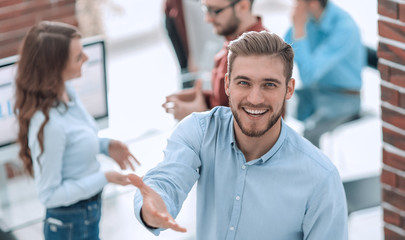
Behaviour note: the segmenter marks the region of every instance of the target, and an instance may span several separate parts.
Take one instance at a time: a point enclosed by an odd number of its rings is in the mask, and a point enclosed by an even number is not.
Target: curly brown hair
[[[65,89],[62,77],[62,73],[68,62],[71,39],[77,37],[81,37],[77,28],[67,24],[55,22],[42,21],[31,28],[26,35],[21,46],[16,79],[16,95],[14,110],[18,120],[19,130],[17,141],[20,145],[19,156],[23,162],[25,171],[31,176],[33,176],[33,166],[31,154],[28,144],[28,133],[30,120],[37,111],[42,111],[45,117],[37,136],[41,151],[41,155],[44,150],[43,135],[45,126],[49,119],[49,112],[51,108],[62,103],[60,99]]]

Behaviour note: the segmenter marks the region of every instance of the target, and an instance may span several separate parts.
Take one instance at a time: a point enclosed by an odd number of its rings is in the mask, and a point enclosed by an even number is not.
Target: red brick
[[[397,187],[398,189],[405,192],[405,178],[400,176],[397,176],[398,181],[397,182],[398,186]]]
[[[3,58],[15,55],[19,52],[18,51],[19,45],[17,44],[11,44],[7,45],[1,45],[0,48],[0,58]]]
[[[401,25],[384,21],[379,20],[378,23],[378,25],[379,35],[387,38],[405,43],[405,26],[401,26]]]
[[[383,121],[388,123],[397,127],[405,130],[405,123],[404,118],[405,120],[405,115],[393,110],[383,107],[381,107],[382,112],[381,116]]]
[[[26,28],[18,29],[5,33],[0,33],[0,46],[3,46],[7,44],[14,43],[18,41],[23,38],[29,29],[29,27]]]
[[[399,227],[402,225],[402,219],[400,215],[400,214],[397,213],[387,209],[384,209],[383,213],[384,217],[384,221],[387,223],[392,224]]]
[[[384,101],[388,102],[393,105],[396,106],[398,106],[399,102],[399,93],[397,90],[383,86],[381,84],[381,100]]]
[[[392,167],[402,171],[405,171],[405,157],[400,156],[390,152],[383,150],[383,160],[384,164],[385,164]]]
[[[389,229],[385,227],[384,228],[385,240],[405,240],[405,236],[401,235],[396,232],[394,232]]]
[[[400,69],[390,68],[390,72],[389,81],[394,84],[398,86],[403,87],[405,88],[405,71],[399,70]]]
[[[405,136],[399,133],[386,128],[383,128],[383,141],[392,145],[400,149],[405,151]]]
[[[378,69],[380,73],[381,79],[388,81],[390,78],[390,74],[391,68],[386,65],[379,63],[378,64]]]
[[[405,50],[402,49],[394,46],[379,42],[378,52],[377,53],[379,58],[381,58],[397,63],[401,65],[405,65]]]
[[[394,19],[398,19],[398,3],[394,2],[390,0],[378,0],[378,14],[386,16]]]
[[[17,54],[17,50],[23,39],[27,31],[36,23],[42,20],[46,20],[64,22],[72,25],[79,26],[75,14],[75,0],[61,0],[57,1],[43,0],[28,0],[24,1],[16,0],[14,5],[8,4],[5,6],[0,8],[0,58],[1,58]],[[1,4],[2,4],[10,0],[0,0]]]
[[[29,13],[31,14],[26,14],[16,18],[11,21],[9,19],[0,21],[0,33],[6,33],[7,35],[7,32],[12,31],[18,29],[31,27],[33,24],[33,23],[37,22],[38,17],[36,13]]]
[[[4,0],[0,1],[0,8],[16,4],[23,2],[23,0]]]
[[[78,27],[78,21],[76,17],[77,16],[71,15],[73,16],[70,16],[58,19],[56,21],[64,22],[65,23]]]
[[[395,173],[388,171],[384,169],[383,170],[381,174],[381,182],[389,185],[393,187],[397,187],[398,186],[397,175]]]
[[[36,0],[34,1],[24,1],[19,4],[11,5],[6,7],[0,8],[0,20],[9,19],[21,16],[25,14],[42,11],[45,10],[53,10],[57,9],[62,8],[67,5],[75,5],[75,2],[71,0],[59,1],[52,3],[52,1],[48,0]]]
[[[401,3],[400,5],[399,3],[399,20],[403,22],[405,22],[405,4]]]
[[[57,7],[54,7],[45,11],[42,12],[41,20],[54,20],[70,16],[75,15],[75,4],[68,4],[70,5],[65,5]]]
[[[399,102],[398,106],[404,109],[405,109],[405,93],[400,93],[399,96]]]
[[[384,202],[388,203],[393,206],[403,211],[405,210],[405,196],[396,192],[388,190],[383,188],[382,191],[382,198]]]

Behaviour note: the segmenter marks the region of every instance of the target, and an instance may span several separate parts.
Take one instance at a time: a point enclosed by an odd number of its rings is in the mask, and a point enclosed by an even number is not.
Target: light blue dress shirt
[[[181,122],[173,132],[164,151],[164,160],[145,175],[144,182],[160,194],[172,216],[176,217],[188,193],[197,180],[197,240],[211,239],[223,240],[272,239],[282,240],[315,239],[342,240],[347,238],[347,212],[345,195],[340,177],[335,167],[320,151],[282,122],[281,133],[275,145],[259,159],[246,162],[244,155],[239,149],[235,140],[233,125],[234,119],[229,107],[216,107],[209,112],[192,114]],[[140,223],[140,210],[142,206],[142,196],[138,190],[134,199],[134,212]],[[148,229],[157,235],[162,229]]]
[[[356,24],[350,15],[330,1],[329,1],[323,13],[319,22],[310,17],[306,25],[306,36],[299,39],[294,39],[294,29],[290,28],[285,37],[286,42],[291,43],[295,53],[295,62],[297,63],[300,75],[304,88],[312,88],[336,90],[337,89],[359,91],[362,85],[361,76],[361,72],[366,62],[365,49],[362,44],[359,30]]]
[[[67,104],[68,108],[61,104],[57,107],[51,108],[49,114],[49,122],[45,125],[44,132],[44,152],[39,158],[39,165],[37,159],[40,153],[40,148],[37,136],[39,130],[45,118],[44,114],[40,111],[36,112],[30,122],[28,137],[29,145],[32,157],[35,181],[40,201],[48,208],[67,206],[88,198],[100,192],[107,183],[104,173],[100,171],[100,165],[95,156],[100,152],[108,155],[108,151],[109,139],[104,139],[98,138],[97,134],[98,130],[94,119],[87,113],[70,83],[66,83],[66,90],[71,101]]]

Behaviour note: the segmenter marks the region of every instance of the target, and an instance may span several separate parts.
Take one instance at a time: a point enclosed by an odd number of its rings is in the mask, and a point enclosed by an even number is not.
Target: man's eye
[[[248,85],[248,82],[244,81],[240,81],[239,84],[240,85]]]
[[[268,87],[274,87],[277,85],[273,83],[266,83],[265,86]]]

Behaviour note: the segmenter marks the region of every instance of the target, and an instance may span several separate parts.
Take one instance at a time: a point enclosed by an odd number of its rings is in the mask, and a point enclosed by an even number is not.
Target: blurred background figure
[[[115,171],[102,172],[95,156],[100,152],[113,158],[122,169],[130,168],[135,170],[131,161],[137,161],[123,142],[97,137],[97,127],[93,118],[87,113],[73,88],[69,80],[80,77],[82,65],[88,58],[82,49],[80,34],[76,28],[68,24],[43,21],[32,27],[25,37],[22,47],[17,70],[15,112],[19,124],[18,142],[20,146],[19,157],[23,161],[25,170],[35,178],[39,199],[46,206],[46,215],[44,223],[44,231],[45,239],[64,239],[69,235],[76,239],[99,239],[99,224],[101,213],[101,193],[104,186],[109,182],[126,186],[129,182],[127,176]]]
[[[111,0],[96,0],[92,1],[82,0],[76,0],[76,16],[79,23],[80,23],[78,27],[81,33],[82,37],[87,37],[99,35],[105,35],[104,23],[103,18],[102,8],[108,7],[114,14],[122,14],[125,10]]]
[[[304,136],[319,148],[319,140],[321,135],[341,124],[357,117],[360,110],[360,90],[362,86],[361,72],[366,60],[365,49],[362,44],[359,29],[350,15],[332,2],[327,0],[297,0],[292,16],[292,26],[286,34],[285,40],[293,45],[295,56],[295,61],[297,65],[302,83],[301,89],[296,90],[298,100],[296,117],[304,123]]]
[[[175,51],[180,68],[182,73],[188,72],[188,68],[189,50],[187,37],[186,30],[185,19],[183,11],[183,0],[166,0],[164,3],[165,25],[169,38],[172,44]]]
[[[211,83],[212,87],[211,91],[203,91],[202,85],[202,81],[197,81],[193,89],[188,89],[166,97],[166,101],[163,106],[167,112],[173,114],[175,119],[180,120],[191,113],[204,111],[212,108],[216,106],[228,106],[228,98],[225,93],[224,86],[224,78],[227,71],[227,56],[228,52],[226,48],[230,41],[234,40],[244,32],[253,31],[259,31],[266,30],[262,24],[261,18],[252,14],[252,8],[253,0],[204,0],[202,3],[202,8],[205,14],[205,20],[213,26],[214,31],[217,35],[225,37],[226,40],[222,48],[214,58],[215,63],[211,74]]]

